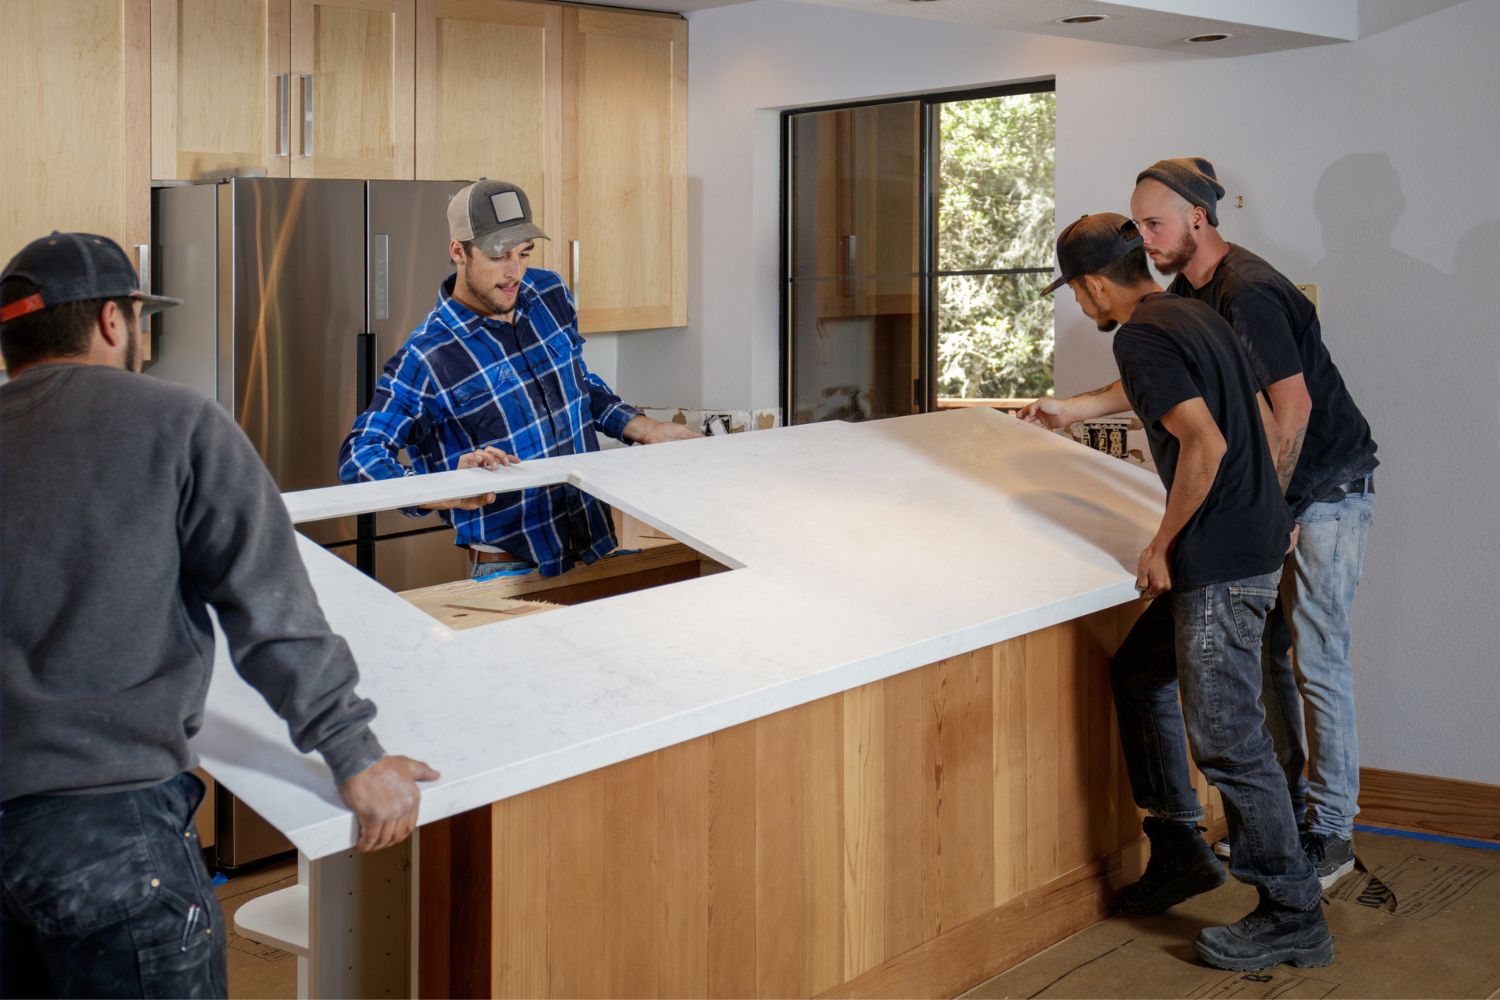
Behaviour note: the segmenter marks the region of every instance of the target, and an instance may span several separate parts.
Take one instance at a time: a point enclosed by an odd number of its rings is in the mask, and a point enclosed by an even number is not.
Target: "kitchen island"
[[[304,539],[303,556],[328,618],[353,648],[385,747],[431,762],[444,777],[426,788],[409,896],[402,862],[373,878],[370,859],[351,859],[354,829],[321,764],[292,750],[281,723],[220,657],[198,750],[208,771],[291,838],[303,856],[310,925],[307,995],[353,988],[335,969],[380,965],[421,995],[629,996],[952,995],[1102,916],[1123,856],[1140,836],[1118,755],[1105,663],[1137,609],[1133,566],[1159,520],[1164,494],[1154,475],[993,411],[964,410],[859,424],[823,424],[289,494],[286,504],[297,522],[527,486],[569,481],[729,568],[721,573],[475,628],[453,630]],[[336,944],[332,915],[351,925]]]

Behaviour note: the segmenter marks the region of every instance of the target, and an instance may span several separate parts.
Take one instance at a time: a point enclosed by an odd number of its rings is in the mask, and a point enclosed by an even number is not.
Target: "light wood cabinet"
[[[412,178],[415,0],[151,0],[152,175],[158,179],[199,179],[230,174],[309,177]]]
[[[561,94],[563,7],[509,0],[418,0],[416,36],[416,178],[430,180],[496,178],[518,184],[527,194],[536,223],[557,242],[538,242],[532,265],[565,271],[567,257],[562,244]]]
[[[569,6],[563,13],[563,190],[564,222],[560,238],[568,243],[569,262],[563,270],[578,300],[580,328],[583,333],[686,325],[686,115],[687,25],[683,19]]]
[[[292,99],[288,42],[290,8],[287,0],[151,0],[152,176],[159,179],[195,179],[232,174],[261,174],[274,177],[289,177],[292,147],[290,103]]]
[[[412,178],[414,150],[413,115],[415,0],[292,0],[290,47],[296,155],[290,169],[293,177]]]
[[[138,246],[148,243],[150,230],[149,0],[7,0],[4,10],[9,38],[0,66],[0,93],[6,94],[5,125],[11,139],[0,162],[0,188],[7,193],[0,205],[0,267],[27,243],[54,230],[95,232],[115,239],[138,264]]]

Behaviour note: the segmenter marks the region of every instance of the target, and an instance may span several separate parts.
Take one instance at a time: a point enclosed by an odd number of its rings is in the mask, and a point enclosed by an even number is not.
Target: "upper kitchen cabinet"
[[[198,179],[235,173],[289,177],[292,152],[292,100],[288,40],[290,8],[287,0],[151,0],[152,64],[152,175],[159,179]]]
[[[309,177],[412,178],[415,0],[151,0],[152,172],[157,179],[199,179],[230,174]]]
[[[537,225],[561,241],[562,193],[562,7],[511,0],[418,0],[416,31],[416,178],[427,180],[470,180],[485,177],[515,182],[527,193]],[[538,241],[531,264],[563,271],[567,256],[562,247]]]
[[[415,0],[292,0],[290,46],[295,148],[290,170],[293,177],[413,178],[413,110],[415,26]]]
[[[0,266],[30,240],[56,230],[79,230],[110,236],[138,263],[150,236],[150,0],[6,0],[3,10],[9,39],[0,66],[0,92],[6,96],[5,128],[12,138],[0,163],[0,187],[7,192],[0,209]]]
[[[578,300],[580,330],[585,333],[686,325],[686,123],[687,23],[679,17],[568,7],[563,10],[563,228],[550,234],[567,241],[568,260],[562,269]]]

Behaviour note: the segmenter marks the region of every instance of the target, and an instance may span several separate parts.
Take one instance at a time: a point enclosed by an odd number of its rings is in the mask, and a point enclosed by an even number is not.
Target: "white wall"
[[[1326,339],[1380,443],[1379,510],[1355,618],[1355,664],[1365,765],[1500,784],[1500,744],[1494,716],[1500,708],[1499,530],[1489,512],[1500,507],[1500,343],[1494,289],[1500,285],[1500,117],[1494,110],[1500,75],[1491,45],[1500,35],[1500,2],[1472,0],[1359,42],[1235,59],[1216,59],[977,29],[769,0],[695,13],[690,20],[690,328],[616,337],[616,386],[627,398],[676,405],[746,408],[778,405],[776,108],[1056,76],[1058,219],[1106,209],[1125,211],[1136,170],[1163,156],[1195,154],[1212,157],[1230,192],[1220,216],[1223,235],[1264,255],[1294,279],[1320,284]],[[1057,320],[1057,383],[1065,394],[1114,377],[1107,340],[1064,299]]]

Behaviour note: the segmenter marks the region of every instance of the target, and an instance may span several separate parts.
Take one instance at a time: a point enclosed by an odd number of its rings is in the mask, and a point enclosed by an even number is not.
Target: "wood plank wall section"
[[[1500,786],[1454,779],[1362,767],[1361,771],[1360,822],[1399,827],[1436,834],[1500,841]]]
[[[1118,743],[1106,662],[1139,610],[1134,604],[1040,631],[549,786],[422,829],[419,984],[421,996],[718,997],[848,995],[953,995],[1103,916],[1109,895],[1108,878],[1140,836],[1140,815],[1131,802]],[[489,940],[445,920],[444,906],[485,927]],[[483,837],[490,871],[462,845]],[[482,905],[454,907],[465,890]]]

